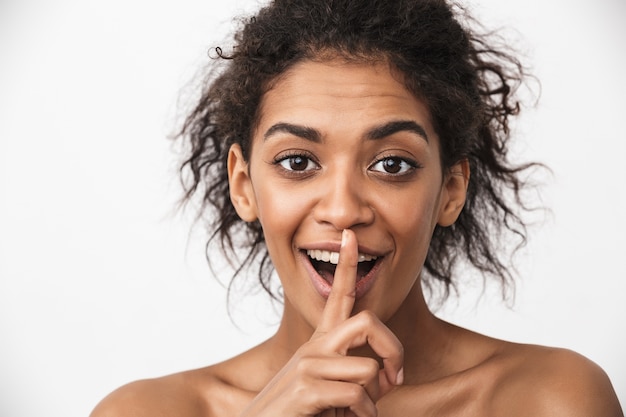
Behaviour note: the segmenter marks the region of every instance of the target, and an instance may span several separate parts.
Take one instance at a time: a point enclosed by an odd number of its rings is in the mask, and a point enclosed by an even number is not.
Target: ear
[[[229,150],[227,162],[227,166],[229,182],[230,196],[231,201],[237,213],[241,219],[247,222],[251,222],[257,220],[257,211],[256,200],[249,173],[248,164],[245,160],[239,144],[233,144]]]
[[[463,159],[451,167],[445,177],[443,186],[438,219],[438,225],[445,227],[452,225],[457,219],[465,203],[470,174],[469,160]]]

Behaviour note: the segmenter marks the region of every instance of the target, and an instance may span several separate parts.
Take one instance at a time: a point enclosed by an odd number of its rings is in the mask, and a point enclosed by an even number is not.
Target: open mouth
[[[322,278],[332,285],[334,281],[334,276],[339,258],[339,253],[323,250],[307,250],[306,252],[310,260],[313,267]],[[379,258],[376,256],[359,253],[359,256],[357,268],[357,282],[364,278],[375,266]]]

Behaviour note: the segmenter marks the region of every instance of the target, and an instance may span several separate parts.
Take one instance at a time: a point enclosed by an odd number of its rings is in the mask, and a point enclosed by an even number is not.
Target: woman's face
[[[267,247],[283,286],[286,306],[295,309],[314,328],[331,287],[342,230],[348,228],[354,231],[358,240],[360,259],[355,310],[370,309],[385,321],[398,309],[418,280],[436,223],[449,226],[456,218],[464,201],[467,171],[460,172],[465,176],[442,174],[438,140],[426,105],[411,94],[385,64],[359,64],[340,61],[320,62],[305,61],[300,63],[281,76],[274,86],[264,96],[248,162],[244,161],[238,148],[231,149],[229,160],[231,198],[241,217],[249,222],[257,217],[263,228]]]

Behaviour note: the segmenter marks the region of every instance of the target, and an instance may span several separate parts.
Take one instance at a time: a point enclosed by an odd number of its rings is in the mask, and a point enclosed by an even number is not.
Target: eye
[[[275,160],[275,164],[280,165],[284,169],[288,171],[301,172],[305,172],[318,169],[319,168],[318,164],[314,162],[311,158],[305,155],[299,154],[295,154],[279,158]]]
[[[385,157],[376,161],[370,168],[373,171],[394,175],[400,175],[408,173],[418,167],[418,163],[399,157]]]

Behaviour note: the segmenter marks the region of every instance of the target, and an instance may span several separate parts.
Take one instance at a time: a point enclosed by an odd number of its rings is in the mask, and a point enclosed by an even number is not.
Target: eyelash
[[[293,151],[277,156],[271,163],[287,174],[296,177],[301,177],[306,176],[320,169],[320,165],[310,153],[302,151]],[[417,161],[393,155],[386,155],[376,159],[367,169],[373,172],[392,177],[400,178],[411,174],[416,170],[423,167]],[[390,160],[399,163],[403,172],[394,173],[385,171],[384,168],[379,170],[372,169],[377,165]],[[293,169],[290,161],[300,158],[308,163],[303,169]],[[289,163],[288,167],[283,164]]]
[[[318,170],[320,167],[312,155],[306,152],[302,151],[294,151],[284,154],[280,155],[275,158],[272,163],[287,174],[295,176],[302,176],[308,174],[312,171]],[[297,158],[301,158],[307,162],[307,166],[302,170],[297,170],[290,167],[289,168],[283,165],[284,163]],[[309,168],[312,163],[314,166],[313,168]]]
[[[421,165],[416,161],[402,157],[391,155],[386,155],[379,158],[372,163],[368,168],[369,169],[375,172],[378,172],[387,175],[398,177],[409,175],[417,169],[421,168]],[[382,170],[374,170],[373,168],[377,165],[386,161],[394,161],[400,164],[402,169],[404,169],[404,172],[395,173],[389,172]],[[403,163],[406,166],[402,167]]]

